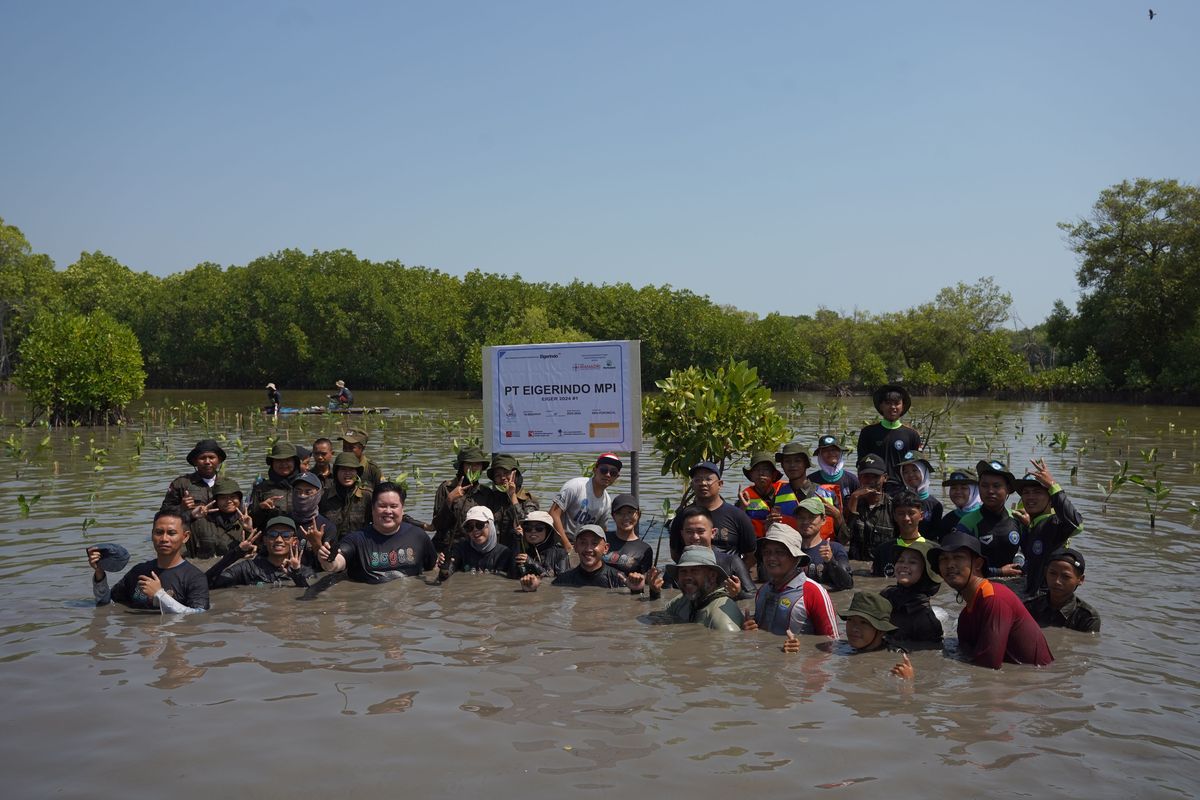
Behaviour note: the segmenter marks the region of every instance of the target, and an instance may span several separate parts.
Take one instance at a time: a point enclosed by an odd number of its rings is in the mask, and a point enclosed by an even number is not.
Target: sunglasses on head
[[[272,530],[264,533],[264,537],[268,539],[279,538],[294,538],[295,534],[289,530]]]
[[[468,521],[463,524],[463,530],[469,532],[483,529],[487,526],[487,522],[477,521]]]
[[[614,476],[619,475],[620,469],[616,467],[608,466],[598,466],[597,471],[599,474],[607,476]]]

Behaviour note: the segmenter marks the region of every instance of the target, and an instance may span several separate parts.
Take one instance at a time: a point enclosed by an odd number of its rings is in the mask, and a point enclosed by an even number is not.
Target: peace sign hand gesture
[[[243,530],[243,539],[238,545],[241,550],[246,554],[246,557],[254,557],[257,553],[257,544],[261,533],[252,527]]]
[[[200,519],[205,518],[207,514],[212,513],[217,511],[217,504],[215,500],[203,505],[199,504],[194,505],[191,509],[192,517]]]
[[[299,570],[301,566],[301,553],[299,541],[293,538],[290,545],[290,550],[288,558],[283,563],[284,570],[288,572],[293,572]]]

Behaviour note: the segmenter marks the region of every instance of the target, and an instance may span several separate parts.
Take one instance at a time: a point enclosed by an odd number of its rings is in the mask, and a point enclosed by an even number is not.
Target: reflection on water
[[[209,406],[210,425],[160,415],[143,427],[55,431],[40,451],[44,432],[9,428],[29,457],[8,457],[9,478],[0,492],[0,644],[9,730],[2,758],[11,797],[162,794],[197,796],[245,788],[269,796],[390,787],[401,774],[406,789],[424,795],[492,792],[650,789],[657,793],[747,791],[795,794],[812,787],[847,796],[926,793],[940,786],[971,787],[971,794],[1050,796],[1190,796],[1196,794],[1199,613],[1191,591],[1200,560],[1188,502],[1198,500],[1200,409],[965,402],[944,440],[952,464],[971,464],[991,446],[1016,460],[1042,455],[1082,508],[1086,530],[1075,542],[1090,558],[1082,593],[1105,618],[1100,636],[1048,631],[1056,662],[1046,669],[979,670],[955,660],[952,624],[945,651],[914,651],[915,686],[887,673],[897,656],[812,646],[788,657],[769,634],[719,635],[695,627],[651,624],[651,612],[663,604],[602,590],[520,592],[502,577],[461,575],[442,587],[411,578],[376,587],[340,582],[302,603],[295,589],[234,589],[214,593],[212,613],[178,619],[91,606],[84,547],[111,539],[148,558],[149,517],[193,442],[209,433],[225,435],[229,470],[245,487],[259,470],[270,434],[307,442],[338,427],[321,417],[284,421],[277,427],[243,415],[258,394],[174,393]],[[443,394],[367,394],[362,402],[395,407],[396,416],[363,421],[373,435],[368,449],[388,471],[405,470],[413,484],[410,511],[428,518],[435,483],[449,474],[448,421],[478,412],[478,403]],[[1136,460],[1158,446],[1159,476],[1173,488],[1172,504],[1152,533],[1139,495],[1126,489],[1101,514],[1101,490],[1117,458]],[[587,457],[523,457],[528,487],[545,503],[565,478],[579,473]],[[679,493],[648,447],[642,452],[642,506],[652,512]],[[1066,453],[1037,442],[1061,430],[1071,436]],[[42,495],[26,519],[17,514],[16,495]],[[934,600],[953,620],[960,606],[944,591]],[[279,753],[281,774],[264,775],[262,757]],[[11,398],[0,400],[0,415],[12,420],[18,414]],[[1110,439],[1099,432],[1121,418],[1129,424]]]

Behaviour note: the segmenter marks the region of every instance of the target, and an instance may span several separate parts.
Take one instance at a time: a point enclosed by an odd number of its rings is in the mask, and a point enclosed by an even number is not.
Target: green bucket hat
[[[506,454],[494,454],[487,470],[488,477],[491,478],[492,471],[496,469],[503,469],[520,471],[520,465],[518,460],[513,456]]]
[[[217,477],[212,489],[212,493],[214,497],[224,495],[232,495],[236,494],[239,500],[244,496],[237,482],[232,477]]]
[[[896,630],[896,626],[890,622],[890,615],[892,611],[892,604],[880,594],[873,592],[860,591],[854,595],[847,611],[839,615],[843,621],[853,616],[858,616],[864,618],[877,630],[884,632]]]
[[[266,462],[270,467],[271,461],[278,460],[294,459],[298,471],[300,466],[300,461],[297,450],[295,445],[289,442],[283,441],[277,441],[272,447],[266,458]]]
[[[930,558],[931,552],[938,544],[928,540],[923,540],[908,544],[907,549],[921,554],[925,562],[925,574],[921,582],[917,584],[915,588],[922,590],[929,595],[936,594],[943,580]]]
[[[758,451],[753,453],[749,465],[743,469],[743,473],[748,480],[750,479],[750,474],[754,467],[762,463],[769,463],[772,467],[774,474],[773,481],[777,481],[782,478],[782,474],[775,465],[775,459],[773,454],[769,451]]]
[[[484,472],[486,472],[490,463],[485,454],[479,446],[466,446],[458,452],[455,465],[460,466],[466,463],[482,463]]]
[[[782,461],[783,457],[796,455],[803,456],[807,465],[806,468],[811,468],[812,462],[806,447],[799,442],[789,442],[782,447],[780,451],[774,454],[774,460],[777,462]]]
[[[341,468],[348,468],[355,469],[360,478],[363,473],[363,467],[361,461],[353,452],[343,451],[337,455],[332,466],[334,470]]]

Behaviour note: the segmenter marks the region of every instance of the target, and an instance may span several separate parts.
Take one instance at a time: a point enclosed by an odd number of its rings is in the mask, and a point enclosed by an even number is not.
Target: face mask
[[[320,500],[323,492],[319,490],[313,494],[308,496],[301,496],[298,492],[293,492],[292,499],[292,507],[293,511],[299,519],[306,521],[314,519],[317,514]]]

